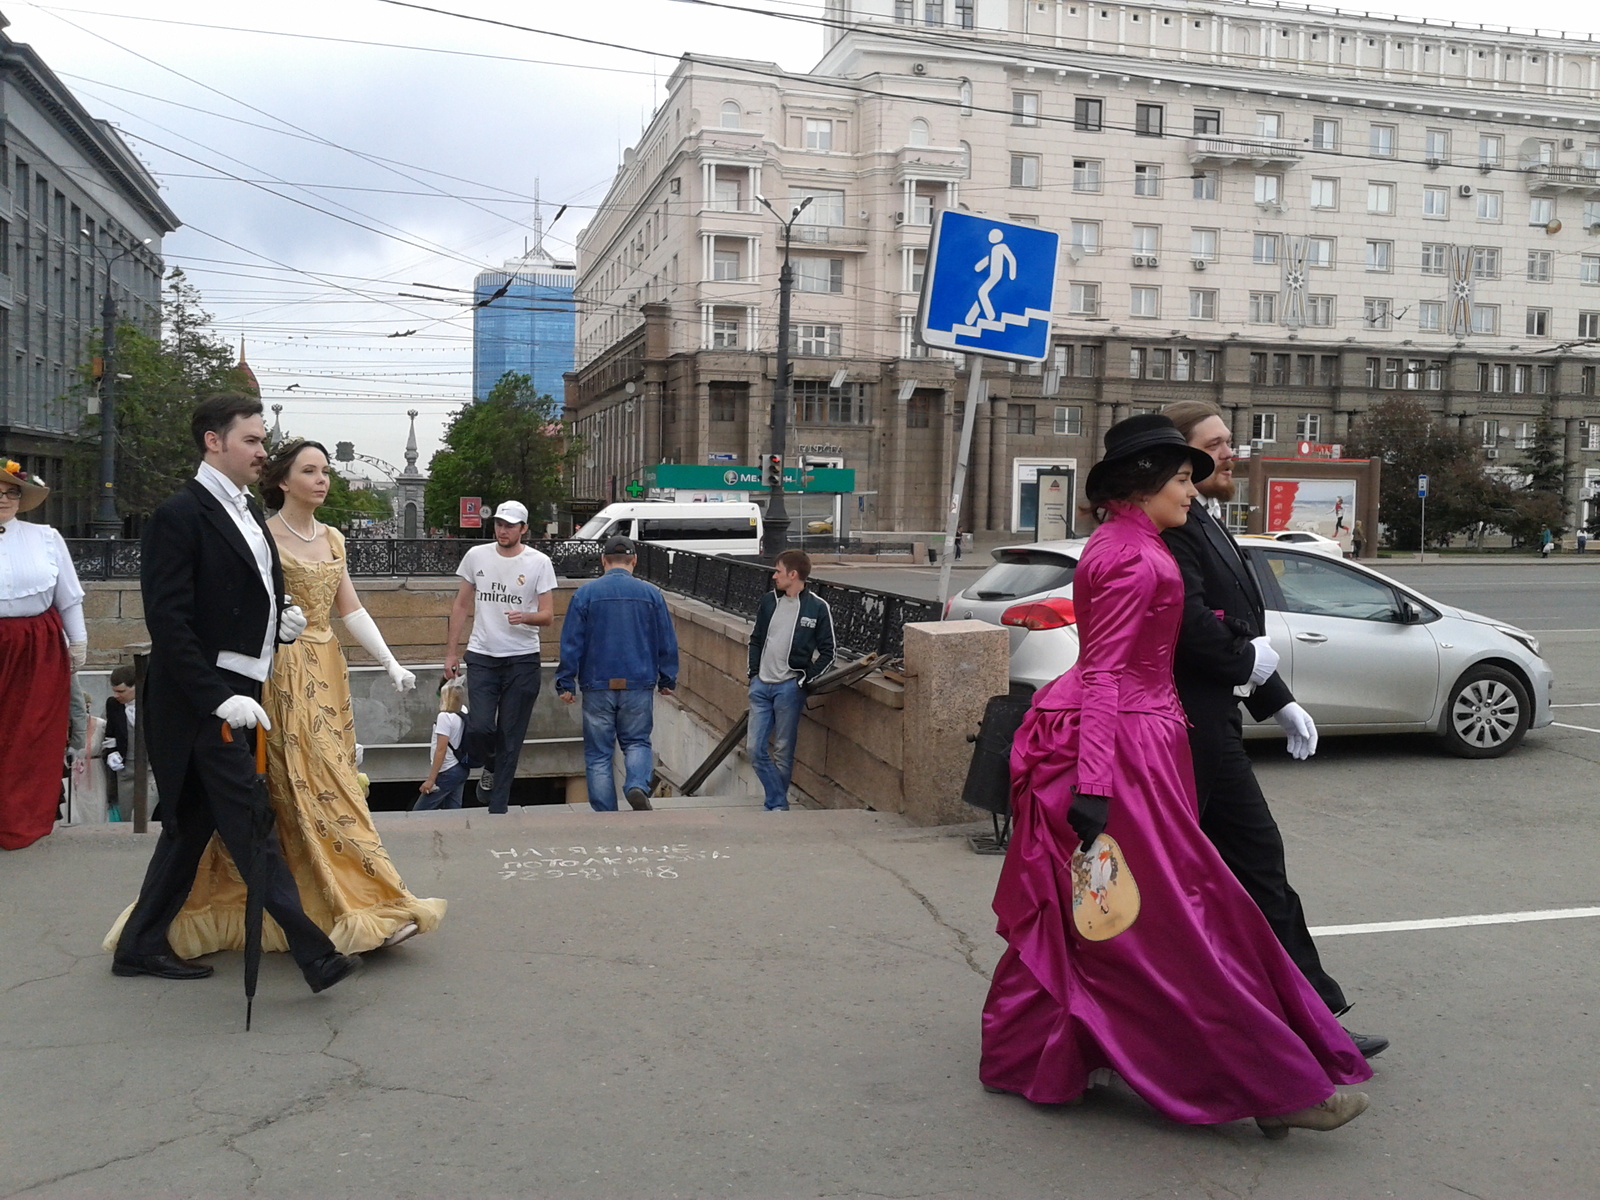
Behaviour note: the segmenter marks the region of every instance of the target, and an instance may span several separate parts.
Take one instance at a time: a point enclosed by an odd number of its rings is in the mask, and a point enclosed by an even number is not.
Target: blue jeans
[[[582,692],[584,751],[589,802],[595,811],[616,811],[618,807],[613,774],[614,749],[620,742],[624,760],[624,789],[641,788],[648,793],[654,765],[652,742],[654,689],[628,689],[624,690],[590,690]]]
[[[749,682],[750,715],[747,741],[753,766],[763,785],[766,809],[788,809],[788,789],[792,773],[798,724],[805,705],[805,695],[796,679],[777,684],[769,684],[756,677]]]
[[[441,772],[435,779],[435,791],[420,796],[410,811],[424,811],[438,809],[458,809],[462,807],[462,797],[469,770],[464,764],[458,762],[453,766]]]
[[[533,708],[541,687],[541,662],[538,654],[499,658],[468,651],[464,657],[467,666],[468,707],[463,740],[468,753],[493,773],[493,786],[486,799],[490,813],[507,813],[509,796]]]

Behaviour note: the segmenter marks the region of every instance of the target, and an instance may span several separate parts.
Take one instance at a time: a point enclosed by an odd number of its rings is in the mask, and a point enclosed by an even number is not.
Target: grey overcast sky
[[[424,466],[450,413],[470,396],[471,318],[459,305],[402,298],[419,283],[470,290],[475,273],[521,254],[531,226],[537,180],[547,221],[563,203],[571,206],[545,240],[552,251],[565,254],[607,189],[622,147],[634,144],[678,55],[687,52],[764,59],[798,71],[812,66],[823,48],[819,30],[784,20],[665,0],[418,0],[429,7],[548,30],[533,34],[370,0],[276,0],[273,4],[204,0],[0,0],[13,40],[31,44],[95,115],[115,123],[155,174],[185,226],[165,241],[164,254],[200,289],[220,335],[245,343],[268,404],[282,403],[284,428],[401,464],[408,407],[416,407]],[[1572,0],[1545,0],[1512,7],[1489,0],[1409,0],[1406,15],[1600,31],[1600,11]],[[745,7],[818,14],[821,0],[729,0]],[[551,36],[560,33],[625,44],[654,54],[608,49]]]

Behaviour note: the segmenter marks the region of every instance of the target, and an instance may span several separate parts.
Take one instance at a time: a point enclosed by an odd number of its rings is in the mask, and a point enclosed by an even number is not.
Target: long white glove
[[[270,720],[261,705],[248,697],[236,695],[226,700],[214,710],[214,715],[220,718],[233,728],[258,726],[270,731],[272,727]]]
[[[1273,648],[1268,637],[1263,636],[1252,639],[1251,643],[1255,650],[1255,662],[1249,681],[1252,685],[1259,686],[1267,681],[1276,670],[1280,661],[1280,656]]]
[[[68,643],[69,654],[73,670],[77,671],[82,669],[86,663],[87,649],[87,640],[75,640]]]
[[[416,685],[414,674],[400,665],[384,641],[374,621],[365,609],[361,608],[346,614],[343,619],[346,628],[359,644],[384,668],[397,692],[403,693],[413,690]]]
[[[114,772],[119,772],[123,770],[124,766],[124,759],[120,752],[114,751],[110,751],[106,756],[105,760],[108,767]]]
[[[1308,712],[1296,702],[1290,702],[1274,714],[1274,719],[1287,734],[1289,753],[1298,760],[1305,760],[1315,753],[1318,745],[1318,734],[1314,723]]]
[[[308,623],[303,611],[296,605],[289,604],[281,610],[278,631],[278,641],[285,643],[292,643],[303,633]]]

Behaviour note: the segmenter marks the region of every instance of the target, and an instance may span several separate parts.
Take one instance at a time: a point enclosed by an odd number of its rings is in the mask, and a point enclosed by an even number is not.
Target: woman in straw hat
[[[0,764],[4,764],[4,786],[0,786],[0,849],[22,849],[49,833],[54,826],[68,738],[72,673],[85,663],[87,637],[82,608],[83,594],[65,542],[57,531],[44,524],[17,520],[18,514],[36,509],[50,493],[43,481],[24,472],[19,463],[0,457],[0,695],[6,696],[5,715],[0,721]]]
[[[993,903],[1007,944],[984,1009],[981,1080],[990,1091],[1016,1093],[1038,1103],[1065,1103],[1082,1096],[1095,1072],[1115,1071],[1153,1108],[1177,1122],[1211,1124],[1254,1118],[1268,1138],[1283,1137],[1290,1127],[1332,1130],[1365,1110],[1365,1094],[1335,1090],[1372,1074],[1360,1053],[1284,951],[1259,911],[1200,830],[1185,719],[1171,669],[1185,595],[1180,570],[1159,534],[1186,521],[1196,482],[1211,474],[1212,457],[1189,447],[1170,419],[1150,413],[1120,422],[1105,434],[1106,457],[1090,471],[1084,492],[1100,522],[1076,568],[1072,589],[1081,650],[1076,666],[1037,694],[1012,748],[1014,831]],[[1074,882],[1107,907],[1074,913]],[[1119,854],[1120,878],[1106,884],[1102,854]],[[1073,857],[1105,834],[1094,855]]]

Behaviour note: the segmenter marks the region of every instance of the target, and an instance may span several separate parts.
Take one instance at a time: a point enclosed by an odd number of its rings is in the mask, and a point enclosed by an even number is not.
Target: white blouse
[[[14,519],[5,523],[0,534],[0,618],[30,617],[41,614],[53,605],[60,613],[69,641],[84,641],[87,637],[82,606],[85,593],[79,581],[67,547],[59,532],[46,525]]]

